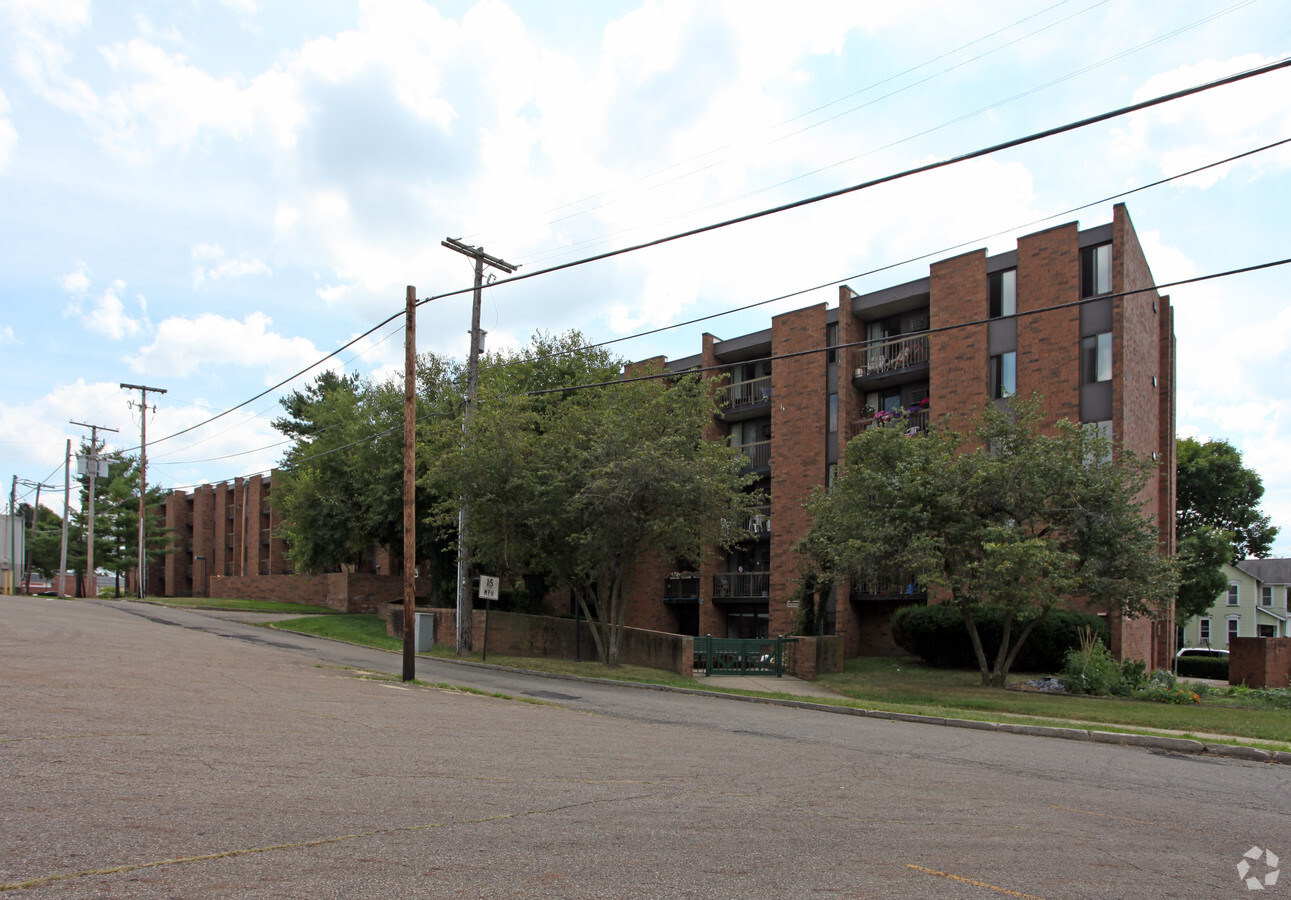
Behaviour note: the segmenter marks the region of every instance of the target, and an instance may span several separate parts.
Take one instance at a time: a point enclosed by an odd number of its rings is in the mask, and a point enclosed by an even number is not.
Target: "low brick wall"
[[[841,672],[843,668],[845,640],[842,636],[797,637],[791,644],[787,644],[784,665],[784,674],[791,675],[806,680],[810,680],[823,673]]]
[[[1244,683],[1249,687],[1271,687],[1276,688],[1291,687],[1291,638],[1248,638],[1229,638],[1229,683],[1235,685]]]
[[[574,619],[524,615],[494,611],[488,614],[487,652],[507,656],[574,659],[576,642]],[[624,632],[620,655],[620,663],[669,670],[690,678],[693,672],[693,638],[667,633],[628,628]],[[434,612],[434,641],[437,646],[456,646],[456,610],[452,608],[426,608],[418,607],[418,611]],[[597,659],[596,646],[587,622],[580,622],[581,657],[586,660]],[[402,637],[402,605],[390,605],[384,611],[390,636]],[[473,614],[473,636],[476,649],[484,647],[486,621],[484,612],[476,609]]]
[[[209,596],[218,597],[297,603],[318,606],[327,606],[328,586],[326,575],[257,575],[253,576],[214,576],[210,579]]]
[[[330,608],[341,612],[379,614],[387,603],[403,600],[403,579],[401,575],[381,575],[343,572],[318,575],[281,575],[215,576],[211,578],[210,596],[297,603]],[[428,589],[429,581],[419,578],[415,589],[420,593]]]

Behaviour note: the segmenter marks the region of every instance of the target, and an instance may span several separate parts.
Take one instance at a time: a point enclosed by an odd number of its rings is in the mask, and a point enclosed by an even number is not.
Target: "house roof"
[[[1291,559],[1287,558],[1279,559],[1246,559],[1238,562],[1235,567],[1250,575],[1259,581],[1268,584],[1291,584]]]

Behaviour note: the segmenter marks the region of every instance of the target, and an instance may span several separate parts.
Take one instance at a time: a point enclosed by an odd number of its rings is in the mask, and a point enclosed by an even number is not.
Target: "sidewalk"
[[[693,677],[699,689],[732,689],[771,693],[791,694],[795,696],[840,699],[844,699],[838,693],[810,682],[789,675],[778,677],[771,675],[720,675],[708,676],[700,674]]]

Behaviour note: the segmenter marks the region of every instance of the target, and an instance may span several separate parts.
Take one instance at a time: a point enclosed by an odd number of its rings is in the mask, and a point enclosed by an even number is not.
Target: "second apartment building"
[[[669,370],[724,367],[723,410],[707,434],[742,449],[771,502],[748,523],[755,537],[724,558],[707,560],[694,572],[660,559],[634,573],[628,625],[681,633],[749,637],[790,633],[796,611],[788,606],[799,574],[795,545],[811,525],[801,502],[815,487],[826,484],[849,439],[901,409],[905,427],[917,430],[936,420],[966,429],[990,400],[1039,393],[1050,422],[1065,418],[1095,425],[1117,445],[1158,462],[1159,476],[1145,493],[1145,509],[1157,520],[1164,552],[1173,553],[1175,444],[1173,317],[1169,299],[1155,291],[1151,272],[1124,205],[1115,205],[1112,222],[1083,231],[1073,222],[1019,238],[1016,250],[990,257],[981,249],[933,264],[925,278],[862,294],[842,285],[837,308],[821,304],[775,316],[769,329],[724,341],[705,333],[699,354],[665,363]],[[830,629],[845,638],[847,656],[895,652],[887,622],[896,607],[928,599],[907,583],[841,585],[831,606]],[[1147,659],[1154,666],[1169,665],[1175,632],[1168,615],[1159,621],[1112,619],[1112,650],[1119,656]]]

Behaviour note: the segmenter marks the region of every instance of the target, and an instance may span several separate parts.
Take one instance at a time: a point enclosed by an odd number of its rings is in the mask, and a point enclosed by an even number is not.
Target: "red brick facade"
[[[869,423],[865,411],[924,402],[932,419],[969,428],[988,399],[989,372],[1000,355],[1014,354],[1016,393],[1042,395],[1045,418],[1102,423],[1114,444],[1159,461],[1160,472],[1143,493],[1145,509],[1157,519],[1164,551],[1173,552],[1174,484],[1174,341],[1170,299],[1159,294],[1125,207],[1117,204],[1110,224],[1083,231],[1072,222],[1019,238],[1016,251],[990,257],[981,249],[932,264],[927,278],[864,295],[841,286],[838,309],[814,306],[775,316],[769,330],[721,342],[706,334],[700,354],[668,364],[671,369],[726,366],[731,383],[749,378],[750,360],[769,366],[769,404],[729,405],[709,437],[746,443],[749,417],[765,414],[770,422],[769,490],[771,497],[768,597],[745,599],[766,609],[759,626],[769,635],[791,632],[795,611],[787,605],[798,580],[798,559],[793,547],[811,526],[801,501],[826,480],[829,466],[841,458],[846,441]],[[831,623],[848,656],[896,653],[888,625],[892,611],[911,600],[900,593],[864,595],[843,584],[836,590]],[[1157,621],[1110,617],[1113,651],[1119,656],[1147,659],[1153,666],[1168,666],[1173,655],[1172,615]],[[647,628],[678,627],[677,603],[661,601],[665,571],[655,560],[633,572],[629,624]],[[701,568],[697,634],[728,635],[737,630],[722,610],[734,608],[715,595],[712,573],[730,572],[728,561],[716,559]],[[1082,340],[1102,349],[1110,338],[1111,366],[1096,377],[1082,379]],[[991,283],[1014,278],[1015,313],[991,318]],[[1108,267],[1089,298],[1083,296],[1082,259],[1102,259]],[[829,432],[828,401],[837,392],[837,432]],[[835,328],[840,351],[825,353],[828,328]]]

